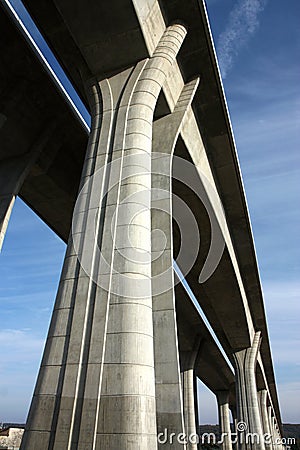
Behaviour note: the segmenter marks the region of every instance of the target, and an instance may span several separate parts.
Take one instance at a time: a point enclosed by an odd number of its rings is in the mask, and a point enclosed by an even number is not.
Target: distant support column
[[[236,391],[238,424],[239,440],[239,448],[247,450],[265,450],[263,439],[263,430],[260,415],[256,382],[256,363],[261,341],[261,333],[256,331],[251,347],[238,351],[233,354],[234,358],[236,374]],[[250,433],[253,437],[253,444],[249,438]],[[244,427],[245,431],[241,431]]]
[[[272,424],[274,425],[272,425],[274,440],[274,444],[275,450],[279,450],[278,439],[278,433],[276,427],[276,421],[274,415],[272,418]]]
[[[152,201],[151,205],[152,225],[152,283],[153,305],[154,349],[156,394],[156,412],[158,436],[167,430],[168,434],[175,433],[175,437],[172,444],[159,442],[159,447],[163,450],[173,450],[187,448],[184,444],[177,441],[177,436],[185,432],[182,392],[180,374],[174,287],[173,254],[172,209],[172,157],[177,140],[185,115],[191,103],[199,82],[198,78],[187,84],[183,89],[173,113],[155,121],[153,129],[152,178]]]
[[[182,381],[183,399],[184,413],[185,433],[186,433],[188,442],[187,447],[188,450],[197,450],[198,448],[197,442],[198,414],[197,379],[195,375],[195,364],[198,356],[201,343],[201,338],[199,337],[194,344],[194,348],[190,351],[181,353],[181,373]]]
[[[54,130],[51,124],[38,138],[36,142],[33,145],[29,152],[15,157],[11,157],[1,161],[0,164],[0,251],[1,251],[4,239],[15,200],[32,166],[38,157],[49,137]]]
[[[282,450],[282,445],[281,440],[282,440],[280,431],[277,423],[275,418],[273,416],[273,421],[274,425],[273,430],[274,428],[275,445],[275,449],[278,450]]]
[[[237,433],[237,425],[238,421],[237,418],[237,414],[236,407],[232,407],[231,410],[233,424],[233,428],[232,445],[234,450],[238,450]]]
[[[216,394],[218,405],[219,422],[221,437],[222,435],[222,450],[232,450],[232,443],[231,434],[230,421],[229,398],[229,391],[218,391]]]
[[[265,445],[266,450],[270,450],[272,449],[272,445],[269,441],[269,436],[271,436],[271,431],[269,425],[268,411],[267,402],[268,393],[266,389],[259,391],[258,395],[259,397],[259,403],[262,422],[264,436],[266,434]]]
[[[276,449],[275,440],[274,425],[272,411],[272,406],[268,406],[268,420],[269,428],[271,436],[271,441],[272,441],[271,445],[271,449],[275,450]]]

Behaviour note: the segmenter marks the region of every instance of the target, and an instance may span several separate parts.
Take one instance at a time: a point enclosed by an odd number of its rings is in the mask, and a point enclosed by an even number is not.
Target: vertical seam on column
[[[56,428],[58,420],[59,412],[61,401],[61,397],[65,378],[65,374],[67,365],[66,363],[69,349],[69,345],[73,320],[75,302],[78,283],[78,277],[80,270],[80,263],[77,259],[76,265],[74,282],[72,288],[72,292],[71,297],[72,299],[70,311],[68,318],[67,328],[63,351],[62,360],[62,365],[60,371],[58,382],[58,386],[51,426],[52,433],[50,433],[50,437],[48,445],[48,450],[52,450],[54,446],[56,434]],[[99,140],[100,132],[101,128],[100,123],[102,119],[102,114],[97,116],[97,120],[95,126],[97,128],[96,139],[94,144],[90,144],[94,146],[93,152],[93,158],[97,153],[97,147]],[[101,93],[97,82],[96,84],[96,91],[98,95],[98,98],[101,98]],[[86,200],[85,206],[87,206],[90,199],[91,187]],[[93,160],[93,166],[94,166],[91,170],[90,174],[85,174],[89,176],[94,171],[95,163]],[[82,248],[84,242],[82,240],[80,243],[80,248]],[[85,220],[86,223],[86,217]]]
[[[95,241],[94,243],[92,259],[92,272],[89,281],[87,299],[82,336],[83,336],[78,367],[77,378],[76,383],[75,392],[72,415],[69,434],[68,446],[68,450],[72,448],[74,443],[72,442],[74,433],[74,427],[75,419],[77,414],[81,414],[82,408],[78,412],[78,397],[80,385],[82,377],[82,373],[83,361],[86,343],[87,324],[88,318],[91,312],[90,309],[92,290],[94,285],[93,278],[92,278],[95,265],[95,252],[97,247],[98,241],[98,231],[99,227],[100,215],[98,211]],[[95,152],[99,144],[99,140],[101,140],[101,131],[99,126],[98,141],[95,145]],[[97,80],[97,90],[99,96],[101,93]],[[101,191],[103,192],[105,177],[104,175],[103,183],[102,181]],[[109,84],[108,86],[110,94],[110,101],[112,98],[112,96]],[[76,430],[77,436],[77,441],[79,435],[80,429]],[[106,162],[107,162],[109,150],[106,153]],[[105,174],[107,166],[105,164]],[[111,134],[111,128],[110,130],[109,137]],[[77,442],[75,443],[76,447],[77,447]]]
[[[104,336],[100,373],[98,390],[97,403],[95,418],[93,444],[92,450],[95,450],[96,446],[97,435],[98,421],[100,406],[102,383],[104,364],[106,345],[106,341],[110,303],[111,288],[112,278],[112,272],[114,256],[114,251],[116,236],[116,227],[117,223],[118,209],[120,190],[120,184],[119,182],[118,191],[116,209],[116,217],[115,221],[113,242],[112,249],[112,254],[110,275],[107,300],[107,306],[105,319]],[[117,108],[120,104],[127,87],[130,76],[134,73],[134,68],[123,88],[119,98],[118,104],[116,105],[115,124],[113,138],[110,143],[111,147],[111,156],[112,156],[114,145],[114,139],[116,131],[118,124],[118,117],[119,109]],[[133,94],[133,90],[128,103],[126,114],[125,124],[123,138],[123,144],[125,141],[126,132],[127,124],[127,120],[130,102]],[[119,181],[121,178],[124,155],[124,144],[122,153],[120,170]],[[139,76],[141,75],[143,68],[142,68]],[[145,67],[146,63],[145,61],[143,67]],[[139,78],[138,76],[135,86]]]

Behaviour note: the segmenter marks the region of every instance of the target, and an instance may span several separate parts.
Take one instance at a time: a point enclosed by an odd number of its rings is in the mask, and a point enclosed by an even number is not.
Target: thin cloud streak
[[[221,72],[224,79],[226,78],[227,74],[233,66],[236,57],[240,51],[246,44],[257,29],[259,25],[258,17],[265,7],[266,3],[266,0],[240,0],[235,6],[231,12],[229,17],[229,21],[225,30],[220,35],[218,40],[217,51]]]

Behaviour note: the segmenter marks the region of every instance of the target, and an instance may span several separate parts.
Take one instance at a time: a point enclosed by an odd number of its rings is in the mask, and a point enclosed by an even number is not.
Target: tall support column
[[[271,436],[271,432],[269,424],[268,412],[267,401],[268,393],[266,389],[259,391],[258,395],[259,401],[260,411],[264,435],[266,435],[265,444],[265,446],[266,450],[270,450],[272,449],[272,445],[270,441],[269,436]]]
[[[229,391],[218,391],[216,394],[218,405],[219,422],[220,430],[222,438],[222,450],[232,450],[232,444],[231,433],[230,422],[229,399]]]
[[[157,449],[157,443],[151,273],[151,169],[152,125],[155,106],[162,85],[186,34],[183,25],[173,25],[166,30],[152,57],[109,79],[101,81],[92,80],[89,87],[92,116],[92,128],[81,183],[82,188],[75,207],[72,228],[45,350],[21,448],[25,450],[66,450]]]
[[[233,354],[235,364],[236,376],[236,383],[237,413],[239,425],[239,445],[241,449],[247,449],[265,450],[263,439],[263,432],[259,408],[256,380],[256,363],[261,341],[261,333],[256,331],[251,347],[238,351]],[[243,427],[246,431],[241,431]]]
[[[187,84],[183,89],[173,113],[158,120],[154,123],[153,136],[152,175],[152,273],[154,348],[156,395],[156,403],[157,425],[158,434],[164,434],[167,429],[167,434],[176,433],[172,443],[159,443],[159,448],[176,450],[186,448],[184,443],[178,442],[177,438],[181,433],[185,433],[182,392],[180,374],[177,331],[175,304],[173,260],[172,205],[172,156],[184,118],[198,85],[198,79]]]

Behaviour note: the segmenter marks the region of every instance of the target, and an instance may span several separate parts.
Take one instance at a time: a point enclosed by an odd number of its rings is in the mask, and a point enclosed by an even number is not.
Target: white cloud
[[[258,15],[264,8],[267,0],[239,0],[231,12],[229,17],[229,21],[226,28],[219,37],[218,41],[217,50],[219,62],[223,78],[226,78],[226,75],[233,65],[235,58],[243,46],[247,43],[249,39],[256,31],[259,25]]]

